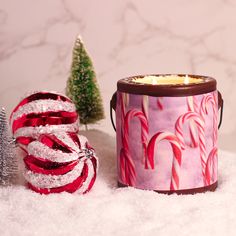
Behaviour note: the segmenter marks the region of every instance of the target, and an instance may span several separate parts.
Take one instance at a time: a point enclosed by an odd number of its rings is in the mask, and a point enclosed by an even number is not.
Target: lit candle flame
[[[184,79],[184,84],[189,84],[189,78],[187,74]]]
[[[152,86],[161,85],[185,85],[196,84],[204,82],[203,78],[197,78],[190,76],[186,75],[165,75],[155,76],[151,75],[142,77],[136,77],[132,80],[136,83],[154,85]]]
[[[157,78],[153,76],[151,79],[152,80],[152,84],[155,85],[157,84]]]

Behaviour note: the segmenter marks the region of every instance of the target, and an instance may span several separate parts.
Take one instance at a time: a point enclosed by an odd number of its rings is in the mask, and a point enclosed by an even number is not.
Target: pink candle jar
[[[221,123],[222,117],[222,109],[220,119],[218,119],[218,109],[222,107],[223,103],[222,97],[216,88],[216,80],[212,78],[204,76],[188,75],[149,75],[131,77],[119,80],[117,84],[117,91],[113,96],[111,102],[111,113],[113,108],[116,113],[117,164],[118,168],[118,186],[130,186],[141,189],[148,190],[152,190],[163,193],[178,193],[183,194],[209,191],[213,191],[217,188],[218,172],[217,142],[218,134],[218,123]]]

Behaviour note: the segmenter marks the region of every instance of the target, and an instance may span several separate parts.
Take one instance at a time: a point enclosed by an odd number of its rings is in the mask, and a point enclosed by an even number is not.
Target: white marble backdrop
[[[93,59],[97,74],[105,106],[107,118],[97,126],[114,134],[109,120],[109,100],[116,87],[116,80],[130,75],[146,73],[194,73],[213,76],[217,79],[219,89],[222,93],[225,100],[224,122],[220,134],[220,146],[225,149],[236,150],[235,140],[236,136],[235,107],[236,93],[236,0],[168,0],[164,1],[158,0],[102,0],[98,1],[94,0],[40,0],[0,0],[0,104],[6,107],[8,114],[23,95],[28,91],[44,89],[51,90],[64,91],[71,60],[71,51],[75,37],[80,32]]]

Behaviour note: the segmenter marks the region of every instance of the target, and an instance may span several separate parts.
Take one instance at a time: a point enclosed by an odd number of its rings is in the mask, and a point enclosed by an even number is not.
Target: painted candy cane
[[[141,124],[141,140],[143,148],[143,155],[145,158],[145,169],[148,169],[148,165],[147,148],[148,130],[149,130],[148,125],[148,121],[146,117],[143,112],[136,109],[132,109],[134,110],[131,110],[126,114],[124,128],[124,140],[128,145],[129,132],[129,128],[130,120],[133,118],[137,117],[139,120]]]
[[[129,94],[127,93],[122,93],[123,98],[125,107],[128,107],[129,103]]]
[[[129,104],[129,94],[125,93],[120,93],[120,99],[121,115],[121,124],[125,124],[124,123],[125,116],[126,114],[126,110]],[[123,137],[123,133],[124,133],[123,129],[123,125],[121,127],[121,137]]]
[[[217,151],[218,151],[216,147],[214,147],[211,151],[208,157],[206,165],[206,181],[207,185],[211,185],[209,184],[214,183],[217,179]]]
[[[120,170],[122,179],[125,183],[129,183],[132,186],[135,181],[136,176],[135,171],[134,164],[130,154],[129,145],[129,129],[130,121],[131,119],[136,117],[140,120],[141,126],[141,139],[143,146],[143,152],[146,156],[147,148],[148,122],[143,112],[135,109],[128,111],[125,117],[124,124],[124,133],[122,141],[123,146],[120,152]],[[148,168],[148,161],[146,158],[145,163],[145,168]]]
[[[206,152],[205,129],[205,125],[204,121],[200,115],[198,113],[194,112],[188,112],[180,116],[176,122],[175,127],[175,131],[176,135],[178,138],[179,139],[182,150],[186,149],[185,148],[185,143],[183,131],[183,126],[187,120],[189,120],[193,119],[196,124],[198,128],[199,143],[200,155],[202,170],[202,174],[204,183],[205,183],[205,179],[206,159]]]
[[[213,136],[212,138],[213,142],[213,146],[216,146],[217,140],[217,103],[215,98],[212,94],[208,94],[204,96],[201,102],[200,113],[204,120],[204,115],[206,114],[207,116],[208,112],[208,103],[211,103],[213,111]]]
[[[121,114],[121,123],[123,124],[124,123],[125,111],[125,107],[126,107],[124,99],[124,93],[120,93],[120,97],[119,102],[120,100]]]
[[[120,174],[122,182],[128,184],[126,185],[134,186],[136,181],[136,177],[135,166],[130,154],[129,149],[123,147],[120,151]]]
[[[194,121],[192,120],[190,120],[189,123],[189,128],[191,140],[190,148],[191,147],[195,148],[198,147],[198,140],[197,129]],[[192,96],[188,96],[187,99],[187,103],[188,111],[197,112],[199,111],[197,110],[199,110],[197,101],[196,97]]]
[[[147,119],[148,119],[148,113],[149,101],[149,97],[147,95],[143,95],[142,98],[142,111]]]
[[[149,103],[149,97],[147,95],[143,95],[142,98],[142,111],[147,120],[148,120],[149,112],[148,113]],[[148,169],[147,160],[147,155],[146,151],[147,143],[147,138],[146,138],[148,134],[147,133],[144,135],[144,139],[146,140],[142,140],[143,142],[143,149],[142,164],[146,165],[145,166],[145,169]]]
[[[141,141],[143,145],[143,152],[146,157],[147,142],[148,136],[148,122],[146,117],[143,112],[140,111],[136,109],[132,109],[134,110],[131,110],[126,114],[124,128],[124,141],[128,146],[129,130],[130,120],[133,118],[137,117],[139,120],[141,124]],[[145,168],[146,168],[147,163],[147,159],[146,161]]]
[[[152,160],[151,163],[151,164],[154,169],[154,153],[156,149],[155,148],[155,144],[158,143],[163,140],[168,140],[171,145],[173,153],[173,158],[171,176],[170,190],[178,190],[179,188],[179,179],[181,163],[182,153],[181,147],[178,139],[175,134],[168,132],[159,132],[154,135],[153,136],[149,142],[148,149],[148,155],[150,160]]]
[[[120,163],[119,164],[120,168],[120,172],[121,180],[125,182],[125,183],[128,182],[127,180],[125,166],[125,160],[128,158],[129,160],[129,157],[127,157],[126,156],[124,151],[123,148],[120,151],[120,160],[119,158]],[[125,106],[124,97],[124,93],[119,93],[119,98],[120,106],[121,112],[120,110],[121,126],[121,135],[122,141],[123,143],[124,135],[124,130],[123,130],[125,114]]]
[[[157,106],[159,110],[163,110],[164,109],[162,101],[163,99],[163,97],[158,97],[157,100]]]
[[[119,162],[120,168],[120,172],[121,178],[123,182],[128,184],[132,186],[134,185],[136,177],[133,160],[132,159],[129,153],[128,147],[124,148],[124,147],[126,144],[124,141],[124,128],[126,111],[125,111],[127,106],[128,106],[129,101],[129,97],[128,94],[124,93],[120,93],[120,97],[119,102],[120,100],[121,114],[121,135],[122,139],[123,147],[120,151],[120,164]]]

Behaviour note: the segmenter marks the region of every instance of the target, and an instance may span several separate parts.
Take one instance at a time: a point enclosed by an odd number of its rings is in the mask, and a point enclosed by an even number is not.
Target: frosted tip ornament
[[[72,193],[76,191],[80,193],[87,193],[92,187],[96,179],[98,165],[98,161],[93,148],[88,144],[88,140],[83,136],[67,132],[58,132],[54,133],[41,135],[37,141],[31,142],[28,146],[28,154],[24,159],[26,169],[25,170],[24,175],[28,183],[29,188],[36,192],[44,194],[55,193],[59,193],[64,191]]]
[[[15,107],[10,117],[10,123],[13,135],[19,145],[24,148],[31,142],[35,140],[42,134],[50,133],[58,131],[77,132],[78,128],[79,119],[76,110],[75,106],[69,98],[64,95],[54,92],[41,91],[33,93],[21,100],[19,104]]]

